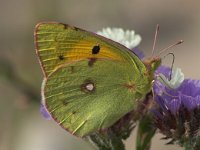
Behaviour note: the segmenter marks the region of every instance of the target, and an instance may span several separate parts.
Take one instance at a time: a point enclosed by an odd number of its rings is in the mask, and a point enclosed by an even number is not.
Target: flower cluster
[[[157,106],[151,110],[154,112],[155,123],[156,127],[160,129],[160,130],[166,137],[171,138],[175,141],[179,141],[182,145],[184,141],[186,141],[190,139],[199,138],[200,120],[200,80],[185,79],[180,83],[180,78],[182,81],[182,75],[181,71],[179,76],[176,71],[176,75],[174,77],[181,76],[177,80],[173,79],[173,74],[172,75],[172,79],[176,88],[171,88],[166,84],[160,81],[156,81],[154,87],[155,95],[155,99]],[[170,69],[165,67],[158,69],[157,72],[164,74],[166,78],[169,77]]]

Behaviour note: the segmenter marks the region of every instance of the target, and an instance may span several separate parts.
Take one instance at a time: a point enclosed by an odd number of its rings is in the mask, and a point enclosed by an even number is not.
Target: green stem
[[[200,150],[200,138],[198,137],[189,137],[191,138],[187,138],[187,141],[186,139],[183,145],[184,149],[185,150]]]
[[[87,137],[86,140],[90,143],[98,150],[125,150],[125,147],[123,142],[121,138],[119,138],[115,135],[114,134],[109,132],[109,133],[102,134],[100,133],[95,133]]]
[[[139,150],[149,150],[151,146],[151,140],[155,133],[155,129],[156,130],[152,125],[152,120],[151,116],[147,115],[145,116],[140,120],[137,133],[136,145],[136,149]]]

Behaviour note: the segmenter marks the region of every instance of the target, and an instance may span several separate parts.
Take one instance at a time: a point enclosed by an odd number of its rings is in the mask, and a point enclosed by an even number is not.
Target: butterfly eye
[[[92,49],[92,54],[98,54],[100,50],[100,46],[98,44],[96,47],[95,45]]]

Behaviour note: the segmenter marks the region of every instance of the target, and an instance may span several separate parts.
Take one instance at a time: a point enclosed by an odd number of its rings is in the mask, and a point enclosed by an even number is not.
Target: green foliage
[[[121,138],[116,136],[111,130],[103,134],[99,133],[95,133],[87,137],[87,140],[94,145],[94,147],[98,150],[125,150],[125,147],[123,142]]]
[[[149,150],[151,145],[151,140],[155,133],[156,129],[152,124],[152,117],[149,115],[147,115],[143,117],[142,118],[139,122],[137,134],[137,138],[136,147],[137,150]]]

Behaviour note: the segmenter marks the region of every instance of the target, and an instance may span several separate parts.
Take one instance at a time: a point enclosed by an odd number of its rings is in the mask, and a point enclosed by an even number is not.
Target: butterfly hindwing
[[[88,60],[75,61],[70,63],[64,64],[51,73],[47,79],[45,79],[45,84],[43,87],[44,104],[45,104],[52,117],[64,128],[70,132],[78,136],[84,136],[94,131],[107,128],[114,123],[125,114],[134,109],[135,105],[137,99],[141,99],[144,95],[143,93],[147,87],[143,86],[148,84],[147,79],[143,79],[140,84],[136,81],[141,80],[141,76],[138,76],[127,63],[104,59],[98,59],[93,65],[92,67],[88,67]],[[124,67],[125,64],[128,67]]]
[[[36,26],[35,31],[35,39],[36,51],[39,57],[40,63],[42,67],[45,78],[52,72],[60,65],[68,62],[86,59],[90,59],[94,60],[99,58],[110,59],[120,61],[125,61],[129,63],[129,65],[133,66],[135,70],[140,71],[145,71],[145,66],[140,62],[139,58],[125,47],[111,40],[105,38],[101,36],[95,34],[78,28],[63,24],[59,23],[41,23]]]

